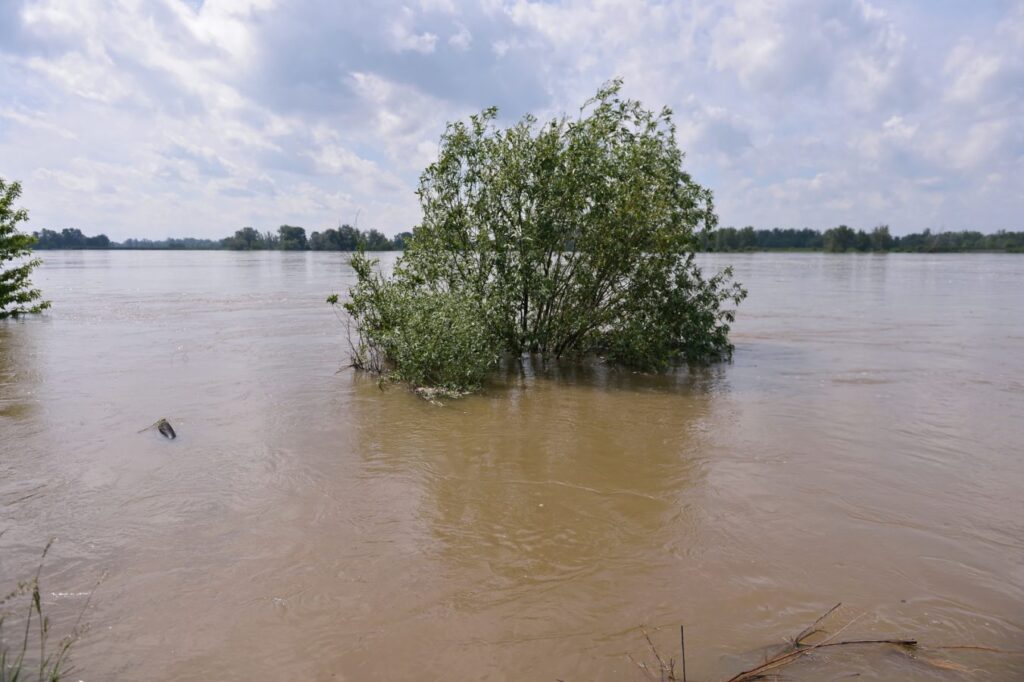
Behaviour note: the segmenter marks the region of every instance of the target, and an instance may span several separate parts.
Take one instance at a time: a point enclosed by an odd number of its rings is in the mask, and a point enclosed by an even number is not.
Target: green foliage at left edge
[[[17,182],[8,183],[0,177],[0,319],[28,314],[38,313],[50,306],[50,302],[43,300],[41,292],[31,287],[30,272],[41,263],[40,259],[30,259],[17,265],[7,265],[12,261],[31,256],[34,237],[19,231],[18,225],[28,220],[28,212],[22,208],[16,208],[14,204],[21,194],[21,185]]]

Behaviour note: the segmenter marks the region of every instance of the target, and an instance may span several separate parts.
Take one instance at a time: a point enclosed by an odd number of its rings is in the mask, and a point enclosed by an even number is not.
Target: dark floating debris
[[[176,438],[176,432],[166,418],[162,418],[148,427],[139,431],[139,433],[155,428],[159,431],[159,433],[168,439],[171,440]]]
[[[176,434],[172,426],[167,420],[162,418],[157,423],[158,431],[168,439],[176,439]]]

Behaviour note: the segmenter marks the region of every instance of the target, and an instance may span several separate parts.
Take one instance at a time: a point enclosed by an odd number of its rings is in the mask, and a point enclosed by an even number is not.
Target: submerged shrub
[[[353,361],[357,366],[388,374],[390,378],[407,382],[413,386],[437,388],[449,393],[459,393],[480,388],[499,358],[499,346],[480,314],[475,300],[465,292],[449,290],[419,290],[400,280],[385,280],[372,271],[375,262],[360,253],[353,257],[352,264],[358,275],[358,283],[350,292],[351,300],[344,306],[357,325]]]
[[[360,336],[355,362],[422,386],[441,380],[448,389],[477,389],[500,353],[553,357],[602,355],[613,361],[642,369],[660,369],[679,362],[706,362],[729,358],[733,349],[727,337],[734,313],[728,306],[739,303],[747,292],[731,281],[728,269],[706,279],[692,257],[700,234],[716,225],[711,191],[698,185],[682,168],[683,155],[675,141],[675,127],[668,108],[656,114],[620,96],[620,81],[601,89],[575,119],[560,118],[541,125],[530,115],[508,128],[498,128],[493,107],[465,122],[450,123],[441,140],[439,158],[422,173],[418,192],[424,217],[390,277],[378,276],[364,257],[354,259],[357,281],[347,308]]]

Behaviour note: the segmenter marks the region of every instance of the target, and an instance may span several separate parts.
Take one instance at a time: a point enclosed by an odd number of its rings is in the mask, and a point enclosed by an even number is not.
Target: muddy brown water
[[[323,298],[352,279],[341,254],[50,252],[36,279],[55,304],[45,317],[0,324],[0,541],[0,592],[29,573],[46,538],[58,537],[43,573],[45,605],[62,628],[80,608],[93,582],[106,573],[72,656],[81,680],[642,680],[627,655],[650,661],[640,629],[646,626],[664,656],[677,656],[677,626],[686,624],[688,678],[715,681],[756,662],[759,648],[793,635],[838,600],[858,619],[843,635],[910,636],[930,645],[973,644],[1024,650],[1024,257],[1001,255],[833,256],[814,254],[704,256],[708,268],[731,263],[750,292],[735,327],[736,361],[707,369],[649,377],[602,367],[522,367],[499,377],[484,394],[438,406],[346,370],[340,325]],[[818,655],[785,671],[793,679],[1002,680],[1024,678],[1024,657],[971,651],[905,653],[883,648]],[[139,430],[165,415],[179,432],[174,442]],[[933,667],[923,658],[951,661],[962,670]]]

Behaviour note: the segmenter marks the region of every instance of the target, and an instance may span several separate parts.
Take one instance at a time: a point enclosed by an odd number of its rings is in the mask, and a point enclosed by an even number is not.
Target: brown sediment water
[[[452,680],[641,680],[627,654],[645,658],[644,626],[665,655],[677,655],[678,624],[687,625],[687,669],[691,680],[720,680],[758,661],[758,648],[795,634],[836,601],[863,615],[845,634],[913,638],[927,644],[974,644],[1024,650],[1024,257],[1008,255],[887,255],[766,254],[702,256],[708,269],[732,264],[750,292],[734,328],[734,363],[651,376],[601,366],[513,366],[480,395],[436,405],[348,370],[341,325],[323,299],[352,280],[344,253],[49,252],[35,279],[55,304],[45,316],[0,324],[0,531],[0,592],[30,572],[46,539],[58,537],[43,573],[44,602],[60,625],[77,612],[96,578],[108,574],[85,617],[91,627],[72,651],[78,680]],[[785,670],[793,679],[1006,680],[1024,676],[1022,657],[980,652],[942,652],[960,671],[931,666],[898,650],[818,654]],[[173,442],[141,428],[167,416],[179,435]]]

